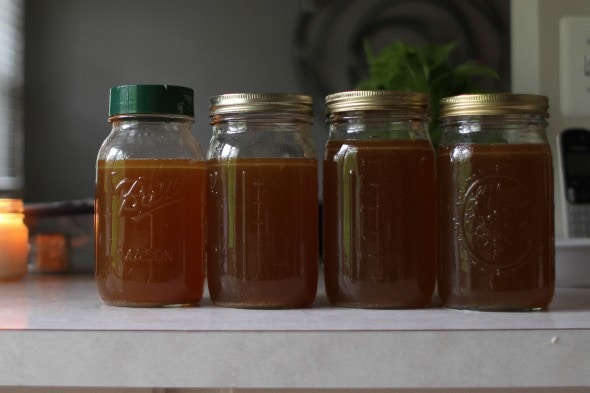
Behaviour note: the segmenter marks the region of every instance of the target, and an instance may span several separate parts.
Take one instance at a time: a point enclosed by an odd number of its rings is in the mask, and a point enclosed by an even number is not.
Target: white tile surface
[[[214,307],[206,296],[199,307],[189,308],[123,308],[104,305],[98,296],[92,276],[29,276],[24,282],[0,283],[0,329],[52,330],[134,330],[187,331],[340,331],[465,330],[570,329],[590,329],[590,289],[558,288],[549,312],[478,312],[444,309],[439,307],[416,310],[366,310],[329,307],[321,288],[313,307],[307,309],[285,310],[249,310]]]
[[[164,387],[177,388],[432,388],[578,387],[590,385],[590,289],[558,289],[550,311],[525,313],[466,312],[437,308],[422,310],[364,310],[331,308],[321,293],[312,308],[299,310],[240,310],[213,307],[207,298],[200,307],[179,309],[136,309],[105,306],[99,299],[92,277],[29,276],[24,282],[0,284],[0,386]]]

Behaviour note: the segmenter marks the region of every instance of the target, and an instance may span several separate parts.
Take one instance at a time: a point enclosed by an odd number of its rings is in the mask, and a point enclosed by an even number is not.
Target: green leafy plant
[[[369,67],[368,78],[362,81],[355,88],[359,90],[397,90],[414,91],[427,93],[431,96],[430,111],[430,133],[434,146],[438,145],[441,135],[438,119],[440,100],[445,97],[461,94],[481,92],[474,81],[476,77],[487,77],[498,78],[497,73],[492,69],[472,61],[461,64],[453,67],[449,59],[451,52],[457,47],[455,43],[439,45],[431,44],[420,47],[410,45],[400,41],[396,41],[381,49],[376,55],[371,52],[369,45],[365,42],[365,50],[367,62]]]

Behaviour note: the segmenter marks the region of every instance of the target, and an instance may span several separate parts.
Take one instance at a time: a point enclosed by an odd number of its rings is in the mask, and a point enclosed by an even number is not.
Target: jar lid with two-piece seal
[[[440,112],[443,135],[438,149],[437,168],[439,195],[439,267],[438,290],[444,305],[448,307],[485,310],[542,310],[548,307],[554,293],[554,246],[553,171],[551,151],[546,136],[546,119],[548,115],[548,98],[540,95],[500,93],[463,95],[442,99]]]

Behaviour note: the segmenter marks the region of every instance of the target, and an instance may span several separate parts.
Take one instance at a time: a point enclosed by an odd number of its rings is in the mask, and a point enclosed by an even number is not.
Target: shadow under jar
[[[211,98],[210,116],[213,132],[207,155],[207,251],[208,287],[213,304],[220,306],[247,308],[292,308],[309,306],[315,298],[318,278],[318,202],[317,161],[310,134],[312,118],[312,100],[309,96],[289,94],[238,94],[221,95]]]
[[[336,306],[367,308],[418,308],[430,305],[434,291],[436,271],[436,189],[434,153],[428,130],[428,95],[420,93],[389,91],[354,91],[333,94],[326,97],[330,135],[325,150],[323,170],[323,224],[325,285],[329,301]]]
[[[439,182],[439,212],[440,234],[438,291],[445,307],[484,310],[542,310],[548,307],[554,293],[554,230],[552,157],[545,133],[548,102],[547,97],[522,94],[478,94],[444,98],[441,103],[442,139],[438,150],[437,171]]]

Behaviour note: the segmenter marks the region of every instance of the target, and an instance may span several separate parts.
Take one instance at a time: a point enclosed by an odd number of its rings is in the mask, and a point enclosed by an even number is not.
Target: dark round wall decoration
[[[352,89],[366,75],[367,67],[364,48],[365,42],[375,54],[385,45],[397,40],[416,45],[431,43],[440,44],[454,42],[458,45],[450,57],[453,63],[459,64],[469,60],[474,60],[494,69],[501,77],[496,81],[485,81],[489,85],[483,87],[492,91],[510,91],[510,33],[509,0],[304,0],[294,37],[294,59],[301,88],[313,95],[317,111],[326,94]]]

